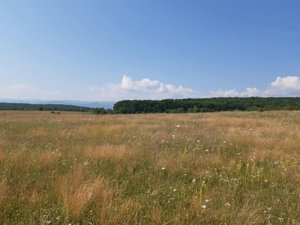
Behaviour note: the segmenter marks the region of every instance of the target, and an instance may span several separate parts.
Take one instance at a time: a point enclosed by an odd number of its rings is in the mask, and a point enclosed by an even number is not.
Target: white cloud
[[[235,97],[240,95],[240,93],[234,89],[226,90],[222,90],[220,89],[216,91],[211,91],[211,97]]]
[[[147,78],[141,79],[143,80],[138,80],[136,81],[132,80],[132,78],[125,75],[124,75],[121,82],[121,86],[123,89],[130,90],[142,90],[151,89],[155,90],[156,89],[162,85],[164,84],[159,81],[157,80],[151,80]]]
[[[133,99],[155,99],[178,98],[188,98],[211,97],[259,97],[282,96],[300,96],[300,78],[297,76],[288,76],[278,77],[273,81],[266,85],[266,88],[261,90],[255,87],[249,87],[244,90],[240,91],[236,89],[227,89],[229,90],[220,89],[216,91],[212,91],[207,95],[200,95],[201,92],[172,84],[166,84],[158,80],[153,80],[146,78],[139,80],[135,80],[125,74],[120,83],[107,85],[103,87],[95,86],[91,86],[89,89],[91,93],[90,98],[101,100],[110,100]]]
[[[15,84],[8,86],[0,86],[0,99],[15,99],[24,100],[29,99],[52,100],[77,100],[100,101],[116,101],[124,99],[156,99],[179,98],[224,97],[249,97],[256,96],[260,97],[281,96],[300,96],[300,77],[296,76],[279,76],[266,85],[264,89],[259,89],[255,87],[249,87],[244,90],[233,89],[220,89],[216,91],[212,91],[205,95],[201,94],[199,90],[194,90],[178,85],[167,83],[157,80],[146,78],[135,80],[131,76],[124,75],[119,83],[111,84],[100,86],[95,85],[85,89],[67,93],[66,89],[62,91],[54,90],[47,90],[22,84]]]
[[[295,76],[290,76],[282,77],[278,76],[271,84],[271,87],[278,90],[295,90],[299,91],[300,89],[300,81],[299,77]]]
[[[243,96],[248,97],[259,96],[261,95],[261,91],[256,88],[246,88],[246,91],[242,93]]]
[[[261,91],[260,91],[256,88],[246,88],[246,90],[241,92],[237,91],[236,89],[224,90],[220,90],[211,92],[210,98],[211,97],[253,97],[260,96],[262,95]]]
[[[103,100],[110,100],[133,99],[154,99],[177,98],[181,98],[194,97],[198,94],[191,89],[176,85],[172,84],[166,84],[158,80],[153,80],[146,78],[139,80],[133,80],[130,76],[124,75],[120,83],[116,84],[110,84],[103,87],[96,86],[92,86],[88,89],[92,92],[92,95],[98,99]]]
[[[282,77],[278,76],[273,82],[272,81],[268,90],[266,90],[266,94],[268,95],[275,96],[299,96],[300,94],[300,78],[297,76],[288,76]]]
[[[238,91],[234,89],[226,90],[220,90],[211,92],[211,97],[251,97],[255,96],[262,97],[269,97],[274,96],[272,97],[295,96],[300,96],[300,78],[297,76],[286,76],[282,77],[278,76],[275,80],[270,83],[264,90],[260,90],[256,88],[248,88],[247,87],[245,91]]]

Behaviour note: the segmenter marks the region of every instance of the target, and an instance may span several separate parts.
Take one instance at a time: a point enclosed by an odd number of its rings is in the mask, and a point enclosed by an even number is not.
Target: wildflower
[[[224,206],[229,207],[231,206],[231,204],[227,202],[227,204],[226,202]]]
[[[176,192],[178,190],[175,188],[174,187],[173,192]]]
[[[206,199],[205,202],[208,203],[209,201],[209,199]]]
[[[88,161],[84,161],[83,165],[86,166],[90,164]]]
[[[209,152],[209,149],[206,149],[205,152]]]
[[[208,207],[205,205],[200,206],[204,209]]]
[[[195,183],[196,181],[195,177],[192,181],[192,183]]]
[[[197,143],[200,143],[200,140],[197,140]]]
[[[176,125],[177,128],[181,128],[180,127],[179,123],[178,125]]]
[[[162,167],[161,170],[165,170],[165,167]]]
[[[278,217],[278,220],[282,223],[284,220],[284,218],[280,217]]]

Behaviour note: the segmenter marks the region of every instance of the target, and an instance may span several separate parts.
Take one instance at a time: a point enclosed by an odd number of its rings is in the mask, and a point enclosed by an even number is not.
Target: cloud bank
[[[224,90],[219,90],[210,92],[210,96],[215,97],[251,97],[255,96],[260,97],[283,97],[287,96],[292,97],[300,96],[300,78],[297,76],[283,76],[285,77],[278,76],[276,79],[269,84],[266,89],[262,90],[260,90],[254,87],[250,88],[246,88],[246,90],[242,91],[237,91],[236,89]]]
[[[195,97],[197,94],[197,92],[189,88],[184,88],[186,87],[179,86],[172,84],[166,84],[158,80],[153,80],[146,78],[139,80],[133,80],[130,76],[124,75],[120,83],[116,84],[110,84],[104,87],[96,86],[91,86],[89,89],[94,96],[96,94],[98,99],[120,100],[123,99],[154,99],[177,98],[182,98]]]
[[[192,98],[215,97],[269,97],[300,96],[300,78],[297,76],[279,76],[265,86],[267,87],[261,90],[255,87],[249,87],[241,91],[236,89],[220,90],[212,91],[205,95],[201,94],[200,91],[172,84],[166,84],[158,80],[153,80],[146,78],[139,80],[135,80],[129,76],[124,75],[120,83],[108,85],[104,87],[94,86],[90,87],[91,94],[98,99],[120,100],[123,99],[155,99],[178,98]]]
[[[251,97],[255,96],[260,97],[283,97],[288,96],[293,97],[300,96],[300,80],[299,76],[278,76],[263,89],[259,89],[255,87],[249,87],[244,90],[232,89],[225,90],[221,89],[214,91],[212,91],[204,95],[200,93],[200,91],[178,85],[167,83],[157,80],[153,80],[148,78],[144,78],[139,80],[134,80],[131,76],[124,75],[119,83],[110,84],[102,86],[93,85],[88,88],[83,88],[75,93],[66,93],[65,91],[49,90],[44,90],[44,89],[21,84],[14,84],[6,87],[0,86],[0,99],[17,99],[24,100],[28,99],[49,100],[76,100],[99,101],[117,101],[127,99],[156,99],[179,98],[196,98],[219,97]]]

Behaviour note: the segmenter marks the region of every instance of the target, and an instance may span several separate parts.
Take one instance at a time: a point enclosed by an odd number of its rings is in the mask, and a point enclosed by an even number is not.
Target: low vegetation
[[[197,114],[107,115],[100,116],[84,113],[65,112],[61,114],[33,111],[0,111],[0,223],[5,225],[24,224],[106,224],[110,225],[195,224],[239,225],[250,224],[300,224],[300,111],[241,112],[232,112]]]

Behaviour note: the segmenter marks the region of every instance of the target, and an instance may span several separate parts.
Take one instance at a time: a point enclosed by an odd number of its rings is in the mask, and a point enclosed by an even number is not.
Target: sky
[[[124,99],[157,99],[172,98],[274,96],[300,96],[300,0],[71,0],[0,0],[0,99],[23,99],[105,101],[116,101]]]

